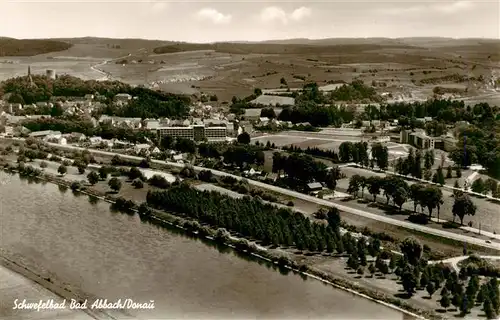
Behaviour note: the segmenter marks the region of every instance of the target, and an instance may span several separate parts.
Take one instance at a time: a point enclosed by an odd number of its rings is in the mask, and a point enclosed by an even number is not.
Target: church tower
[[[28,78],[30,86],[31,87],[35,86],[35,82],[34,84],[31,74],[31,69],[29,65],[28,67]]]

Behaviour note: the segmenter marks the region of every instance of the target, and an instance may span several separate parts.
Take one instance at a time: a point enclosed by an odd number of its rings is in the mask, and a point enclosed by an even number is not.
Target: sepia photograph
[[[389,320],[500,319],[500,117],[500,2],[496,0],[351,0],[272,1],[252,0],[0,0],[0,320]]]

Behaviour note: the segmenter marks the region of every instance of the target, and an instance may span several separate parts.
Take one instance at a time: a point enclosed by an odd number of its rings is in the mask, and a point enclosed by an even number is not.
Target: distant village
[[[45,141],[64,145],[70,143],[105,148],[121,148],[130,147],[129,143],[114,139],[108,140],[98,136],[88,137],[81,133],[76,132],[64,134],[58,131],[43,131],[31,132],[26,128],[22,126],[22,121],[32,119],[51,118],[51,114],[32,114],[42,110],[51,110],[56,104],[63,112],[62,116],[78,116],[92,122],[94,126],[105,125],[136,130],[142,129],[152,131],[160,138],[166,135],[199,141],[220,142],[229,142],[235,140],[237,136],[243,132],[252,134],[255,127],[272,124],[287,127],[292,127],[292,122],[284,122],[260,116],[261,109],[248,109],[240,121],[235,114],[223,114],[207,103],[197,102],[190,105],[190,116],[183,120],[177,120],[165,118],[155,119],[130,118],[102,115],[98,118],[94,117],[95,112],[105,107],[102,97],[92,94],[88,94],[83,97],[52,97],[50,101],[23,105],[19,103],[8,103],[9,96],[7,93],[0,102],[0,123],[4,128],[4,133],[0,133],[6,137],[31,136]],[[133,145],[133,150],[138,154],[146,154],[160,152],[151,145],[145,144]],[[123,106],[135,98],[128,94],[120,93],[115,96],[113,103],[118,106]],[[276,108],[275,110],[278,114],[282,109]]]

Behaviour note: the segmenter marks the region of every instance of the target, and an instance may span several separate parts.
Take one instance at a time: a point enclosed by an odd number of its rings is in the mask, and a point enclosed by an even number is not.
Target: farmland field
[[[241,97],[250,95],[255,89],[300,88],[305,83],[314,81],[324,90],[332,90],[342,82],[349,82],[358,79],[372,85],[380,93],[392,94],[394,100],[405,100],[424,99],[432,95],[434,86],[468,88],[467,96],[483,95],[492,92],[492,79],[498,79],[500,56],[495,53],[500,51],[499,43],[473,40],[419,41],[413,39],[379,40],[376,45],[371,39],[348,40],[332,39],[326,40],[320,45],[309,45],[258,43],[254,44],[223,43],[214,45],[204,44],[175,44],[165,41],[130,39],[77,38],[73,39],[55,39],[73,44],[70,49],[27,57],[0,57],[0,80],[25,74],[30,64],[34,73],[45,73],[45,69],[54,69],[58,75],[66,73],[86,79],[101,79],[106,75],[90,68],[109,60],[115,60],[98,67],[113,78],[133,84],[146,84],[165,90],[192,94],[197,93],[216,94],[221,102],[229,102],[233,96]],[[473,77],[477,80],[481,76],[485,81],[463,79]],[[167,46],[165,50],[154,50],[163,46]],[[489,97],[494,101],[499,97]],[[172,52],[160,54],[154,52]],[[467,45],[468,41],[475,46]]]

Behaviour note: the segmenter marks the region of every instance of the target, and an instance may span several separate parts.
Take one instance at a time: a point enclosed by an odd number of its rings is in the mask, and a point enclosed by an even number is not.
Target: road
[[[435,261],[430,261],[429,263],[433,264],[442,263],[446,264],[450,264],[454,270],[458,273],[460,271],[460,267],[458,265],[460,262],[470,257],[468,256],[458,256],[460,257],[455,257],[443,260]],[[479,256],[479,258],[489,260],[500,260],[500,256]]]
[[[216,176],[229,176],[239,180],[246,179],[250,185],[306,201],[327,207],[335,207],[341,211],[378,221],[416,231],[425,233],[475,245],[482,247],[496,250],[500,250],[500,243],[487,243],[483,240],[442,230],[430,228],[425,226],[411,223],[406,221],[402,221],[342,205],[287,189],[267,184],[257,181],[241,177],[217,170],[194,166],[194,171],[209,170]],[[142,157],[118,154],[116,153],[92,149],[87,149],[69,145],[62,146],[58,144],[48,143],[48,145],[61,149],[78,150],[87,150],[97,155],[112,156],[118,155],[124,159],[139,161],[143,159]],[[179,168],[183,168],[184,164],[166,161],[155,160],[151,160],[152,163],[165,166]]]
[[[112,59],[109,59],[102,62],[98,64],[94,65],[93,65],[90,67],[92,70],[101,74],[104,76],[103,80],[110,80],[112,79],[112,75],[111,74],[100,69],[98,68],[101,66],[105,65],[110,62],[115,61],[122,59],[124,59],[132,55],[130,54],[128,54],[128,55]]]

